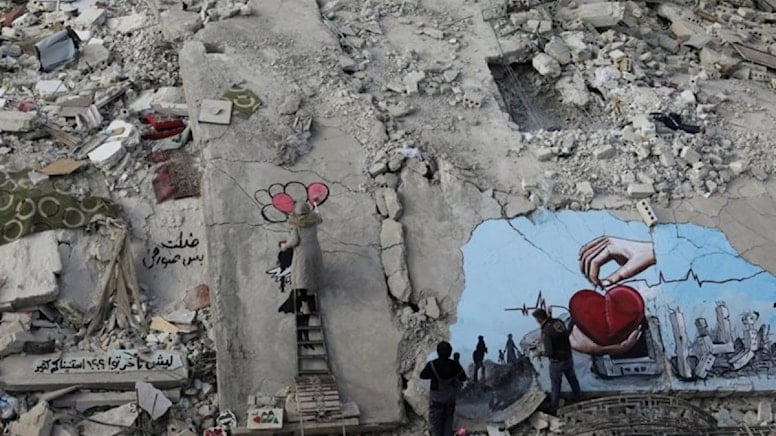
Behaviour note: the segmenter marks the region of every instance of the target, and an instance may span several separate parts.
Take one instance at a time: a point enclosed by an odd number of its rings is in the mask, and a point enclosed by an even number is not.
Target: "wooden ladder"
[[[300,305],[294,302],[297,337],[297,372],[299,376],[330,376],[331,374],[322,318],[319,311],[318,292],[308,290],[306,299],[309,303],[310,313],[303,313],[299,311]],[[299,322],[308,315],[307,325]],[[298,296],[293,290],[295,301]]]

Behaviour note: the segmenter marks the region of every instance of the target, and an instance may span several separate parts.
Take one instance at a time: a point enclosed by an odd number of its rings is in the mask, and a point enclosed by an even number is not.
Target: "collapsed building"
[[[114,434],[130,431],[168,435],[271,432],[421,434],[426,430],[427,388],[417,377],[439,339],[449,339],[466,363],[479,333],[490,343],[484,383],[463,388],[457,422],[473,433],[508,434],[598,430],[594,419],[622,404],[686,411],[687,420],[659,415],[688,427],[770,430],[773,350],[769,338],[776,266],[773,116],[776,58],[773,5],[768,0],[684,2],[348,1],[30,1],[0,0],[0,166],[0,276],[2,417],[11,434]],[[527,307],[548,307],[595,338],[596,329],[567,306],[578,290],[591,286],[575,264],[580,245],[600,236],[651,243],[656,265],[627,278],[644,300],[639,343],[625,354],[581,353],[576,358],[584,389],[601,402],[571,405],[556,418],[537,411],[548,385],[542,361],[527,356],[535,337]],[[292,290],[278,251],[294,201],[316,203],[323,218],[319,235],[326,270],[307,324],[277,310]],[[509,333],[521,347],[517,363],[498,364],[496,352]],[[645,402],[637,393],[672,393],[674,397]],[[716,312],[716,331],[703,321]],[[612,275],[616,258],[599,272]]]

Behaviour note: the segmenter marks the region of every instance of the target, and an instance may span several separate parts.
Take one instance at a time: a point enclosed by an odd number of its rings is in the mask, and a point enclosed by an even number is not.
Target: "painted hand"
[[[606,346],[601,346],[596,343],[575,326],[574,326],[569,336],[571,346],[574,350],[591,355],[601,355],[606,354],[615,356],[626,353],[634,346],[641,336],[641,329],[640,327],[635,330],[624,340],[618,344]]]
[[[647,241],[643,242],[605,236],[601,236],[583,245],[579,252],[579,263],[581,272],[594,285],[606,287],[636,275],[655,263],[654,247],[652,242]],[[603,280],[598,279],[601,267],[613,260],[621,266],[617,270]]]

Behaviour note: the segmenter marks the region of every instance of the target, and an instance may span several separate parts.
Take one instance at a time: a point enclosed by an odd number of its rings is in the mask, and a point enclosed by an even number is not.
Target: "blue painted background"
[[[517,311],[504,311],[509,307],[534,306],[540,290],[548,305],[568,306],[569,298],[579,289],[593,289],[579,270],[578,253],[581,246],[602,235],[654,243],[657,264],[630,279],[627,284],[642,293],[648,314],[660,319],[663,343],[667,357],[674,355],[674,340],[668,316],[668,308],[679,308],[684,315],[688,336],[695,339],[694,318],[705,317],[712,329],[716,323],[714,312],[717,301],[726,301],[735,334],[741,336],[740,314],[757,310],[761,315],[758,323],[769,323],[775,327],[776,277],[759,267],[744,260],[720,231],[691,224],[661,224],[650,230],[640,221],[623,221],[606,212],[538,211],[531,219],[520,217],[510,220],[494,220],[481,223],[463,249],[464,257],[465,288],[457,310],[458,321],[451,327],[451,343],[462,356],[462,364],[469,365],[478,334],[484,336],[489,349],[486,359],[497,361],[499,348],[503,349],[509,332],[517,343],[538,326],[531,316]],[[667,365],[662,377],[648,379],[633,377],[601,379],[589,371],[590,357],[575,352],[577,373],[585,390],[657,389],[714,389],[740,383],[740,379],[710,379],[700,382],[680,382]],[[757,389],[776,389],[776,379],[748,375],[747,380]],[[533,359],[543,386],[549,386],[546,376],[546,359]],[[619,266],[613,262],[602,269],[600,277],[604,278]],[[565,311],[554,307],[552,315],[560,315]],[[691,269],[693,273],[687,280],[674,282],[686,276]],[[709,281],[729,281],[723,284],[714,284]],[[660,272],[666,282],[661,283]]]

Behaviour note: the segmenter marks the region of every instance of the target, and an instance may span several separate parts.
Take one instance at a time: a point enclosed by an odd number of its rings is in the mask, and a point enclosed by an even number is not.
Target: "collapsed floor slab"
[[[51,302],[56,298],[59,292],[56,275],[62,271],[62,265],[59,254],[57,241],[54,230],[25,237],[0,247],[0,277],[5,277],[5,284],[0,286],[0,311],[17,309],[23,307]]]

